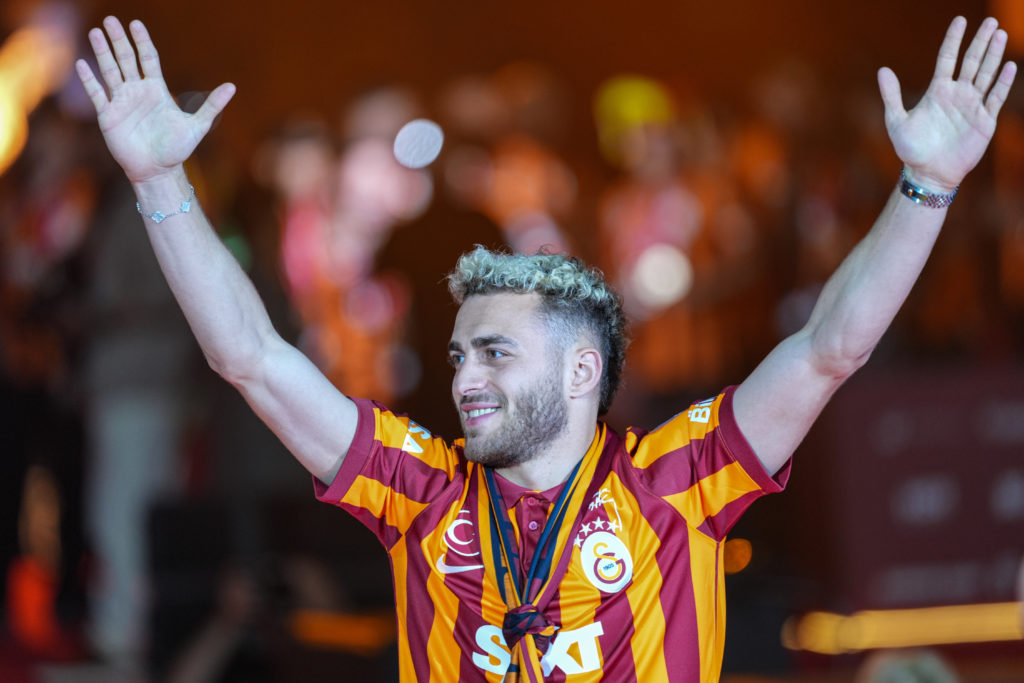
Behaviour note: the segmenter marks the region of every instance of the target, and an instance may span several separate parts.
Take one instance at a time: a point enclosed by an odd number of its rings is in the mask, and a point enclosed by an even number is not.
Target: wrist
[[[189,182],[182,168],[141,181],[133,181],[132,185],[137,201],[136,207],[139,214],[150,222],[159,223],[174,216],[188,213],[192,210],[195,200],[194,188]]]
[[[928,178],[922,180],[921,176],[915,174],[911,169],[904,167],[901,173],[898,189],[899,193],[918,204],[932,208],[945,208],[951,204],[959,189],[959,185],[950,188],[947,184],[936,182]]]
[[[950,184],[949,180],[945,180],[916,170],[910,166],[905,164],[902,168],[901,174],[903,178],[913,185],[921,188],[931,194],[955,194],[960,185],[958,183]]]

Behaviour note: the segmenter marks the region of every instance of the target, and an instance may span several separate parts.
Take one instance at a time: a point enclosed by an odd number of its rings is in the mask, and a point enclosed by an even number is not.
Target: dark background
[[[601,81],[617,73],[640,73],[661,79],[685,99],[741,113],[750,108],[750,88],[765,68],[792,60],[812,65],[828,99],[809,111],[808,140],[840,157],[855,150],[822,119],[839,116],[860,92],[876,92],[875,71],[886,64],[900,76],[908,108],[931,77],[935,53],[951,16],[966,15],[969,36],[991,7],[983,1],[829,3],[811,0],[692,2],[373,2],[96,1],[78,3],[90,27],[107,14],[144,20],[160,52],[165,77],[173,93],[207,92],[226,80],[238,85],[238,93],[197,155],[196,166],[213,177],[248,177],[257,145],[287,120],[309,113],[335,123],[343,106],[359,93],[382,83],[402,82],[416,90],[430,108],[440,88],[456,75],[488,72],[515,59],[544,63],[563,83],[567,118],[557,137],[557,149],[578,176],[580,209],[567,228],[585,256],[595,256],[592,236],[600,191],[617,174],[598,153],[590,100]],[[808,609],[838,610],[941,604],[943,585],[956,587],[960,602],[1012,600],[1013,563],[1024,552],[1022,519],[992,519],[986,497],[1002,476],[1021,472],[1021,434],[990,442],[983,427],[997,415],[1018,415],[1023,401],[1020,324],[994,300],[978,315],[978,346],[920,350],[898,331],[888,337],[873,360],[838,396],[798,454],[790,491],[757,504],[734,532],[755,542],[751,567],[730,578],[726,671],[786,676],[851,670],[860,660],[801,658],[783,650],[777,638],[785,618]],[[216,449],[245,451],[227,466],[259,453],[282,460],[288,481],[305,485],[305,474],[206,369],[199,369],[200,406],[213,433],[187,454],[192,466]],[[384,252],[393,266],[414,270],[418,287],[436,286],[459,250],[493,238],[493,230],[439,204],[423,230],[397,233],[409,246]],[[457,436],[439,347],[455,314],[442,293],[420,338],[425,367],[423,385],[396,406],[445,436]],[[900,530],[890,513],[903,483],[925,472],[965,482],[953,521],[938,528]],[[905,604],[876,589],[891,573],[925,565],[973,574],[974,582],[943,584]],[[961,200],[951,209],[948,232],[969,233],[990,208],[981,199],[993,176],[991,152],[965,184]],[[706,386],[631,397],[648,427],[703,397]],[[287,537],[288,524],[328,530],[332,519],[281,503],[268,506],[269,537]],[[285,336],[295,334],[294,319],[272,277],[259,286]],[[980,647],[947,650],[965,668],[988,657],[1020,663],[1019,652]],[[897,466],[883,459],[893,414],[904,429]],[[26,2],[11,2],[3,9],[0,36],[14,28]],[[82,449],[74,425],[58,430],[68,450]],[[335,550],[339,565],[357,574],[366,568]],[[716,387],[741,381],[743,373],[715,379]],[[7,412],[5,424],[25,426],[18,413]],[[12,426],[4,448],[20,448]],[[952,429],[957,439],[935,439],[941,429]],[[1010,57],[1020,59],[1020,42],[1011,44]],[[63,476],[77,480],[81,472],[72,467]],[[1020,116],[1024,110],[1013,100],[1007,107]],[[882,126],[882,103],[876,98],[878,126]],[[267,206],[257,201],[247,208],[255,213]],[[178,519],[173,508],[158,519]]]

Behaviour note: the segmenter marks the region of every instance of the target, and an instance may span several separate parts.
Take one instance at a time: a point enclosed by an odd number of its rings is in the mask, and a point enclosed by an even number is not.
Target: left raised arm
[[[967,21],[959,16],[951,24],[940,49],[933,78],[922,100],[909,112],[904,109],[898,80],[891,70],[883,67],[878,73],[887,129],[897,155],[904,162],[904,178],[894,191],[868,235],[854,249],[827,282],[805,327],[779,344],[737,389],[733,402],[737,423],[769,473],[778,471],[795,450],[837,387],[865,362],[895,316],[925,264],[944,221],[949,196],[955,193],[963,177],[979,162],[994,132],[997,114],[1004,103],[1017,70],[1013,62],[1001,65],[1007,37],[993,18],[985,19],[964,55],[958,76],[953,77]]]

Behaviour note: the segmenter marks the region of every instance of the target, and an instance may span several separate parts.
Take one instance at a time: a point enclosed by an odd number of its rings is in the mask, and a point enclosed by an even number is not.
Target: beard
[[[509,399],[497,396],[503,423],[489,436],[473,437],[472,429],[463,428],[466,439],[464,454],[468,460],[495,468],[504,468],[520,464],[535,457],[541,448],[552,441],[563,432],[568,420],[568,405],[559,388],[559,373],[554,373],[550,378],[542,379],[533,387],[525,389],[513,397],[514,412],[508,412]],[[479,400],[477,396],[471,400]]]

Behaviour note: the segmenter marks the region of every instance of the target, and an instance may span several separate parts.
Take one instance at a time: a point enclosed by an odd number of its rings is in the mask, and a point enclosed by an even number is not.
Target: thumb
[[[887,121],[891,117],[900,118],[904,117],[906,113],[903,103],[899,80],[893,71],[887,67],[883,67],[878,71],[877,78]]]
[[[195,114],[196,118],[203,127],[203,129],[208,131],[217,117],[232,98],[236,91],[235,85],[231,83],[224,83],[212,91]]]

